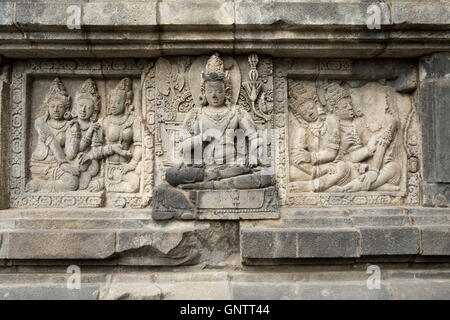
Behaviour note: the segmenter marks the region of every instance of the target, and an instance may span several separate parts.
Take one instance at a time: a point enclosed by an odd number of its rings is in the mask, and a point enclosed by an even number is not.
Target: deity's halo
[[[192,96],[194,101],[197,108],[201,108],[200,98],[200,90],[202,79],[202,72],[204,72],[205,68],[207,62],[210,57],[205,55],[197,58],[192,64],[189,71],[189,84]],[[231,88],[232,104],[236,104],[238,100],[241,84],[241,74],[240,69],[238,64],[232,57],[228,56],[224,56],[220,55],[220,58],[223,59],[224,66],[225,72],[228,72],[229,82]]]

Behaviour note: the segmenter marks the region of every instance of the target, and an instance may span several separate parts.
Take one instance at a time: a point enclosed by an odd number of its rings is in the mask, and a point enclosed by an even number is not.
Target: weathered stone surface
[[[419,114],[421,120],[422,132],[424,165],[423,169],[425,181],[437,183],[442,182],[450,182],[450,164],[448,160],[450,157],[450,133],[447,125],[450,120],[450,116],[447,109],[450,102],[450,79],[441,79],[439,80],[429,80],[421,84],[420,89],[420,100],[418,108]]]
[[[448,27],[448,3],[439,1],[439,5],[404,1],[396,1],[391,5],[376,3],[380,10],[382,30],[369,30],[366,25],[368,16],[367,10],[370,4],[364,1],[329,1],[301,2],[209,1],[193,2],[151,1],[147,2],[113,1],[84,2],[80,1],[55,3],[47,1],[28,3],[18,2],[16,8],[9,2],[0,2],[2,43],[0,53],[12,58],[25,57],[119,57],[146,57],[150,54],[156,56],[164,54],[207,54],[215,50],[228,53],[245,54],[255,51],[276,56],[305,57],[343,57],[417,57],[424,54],[449,50],[449,39],[445,31]],[[78,4],[81,12],[81,30],[67,28],[67,7]],[[31,44],[26,42],[31,38],[36,45],[30,53]],[[427,41],[426,47],[419,41]],[[190,29],[197,33],[185,32]],[[134,35],[130,30],[138,32]]]
[[[7,82],[0,78],[0,150],[5,150],[9,142],[8,125],[9,115],[8,117],[9,95],[10,86]],[[8,168],[6,158],[6,152],[2,152],[0,156],[0,210],[8,207],[8,174]],[[0,71],[1,69],[1,58],[0,60]]]
[[[398,282],[393,282],[391,286],[393,293],[396,299],[403,300],[447,300],[450,296],[450,281],[446,280],[436,281],[419,281],[421,280]]]
[[[108,288],[101,288],[99,295],[99,300],[161,300],[163,296],[162,291],[157,285],[148,283],[144,284],[117,283],[114,283]]]
[[[380,289],[376,289],[370,290],[366,285],[360,284],[353,284],[344,282],[339,285],[323,285],[319,283],[315,284],[300,284],[299,287],[296,299],[301,300],[388,300],[392,299],[392,294],[387,286],[383,284],[380,285]]]
[[[421,226],[421,245],[422,255],[450,255],[450,223],[447,223],[447,226]]]
[[[42,285],[34,285],[30,286],[0,286],[0,300],[97,300],[99,292],[99,287],[94,285],[84,285],[81,289],[68,290],[66,286]]]
[[[359,228],[361,236],[362,255],[413,255],[419,253],[419,230],[414,227],[363,227]]]
[[[235,300],[291,300],[295,298],[296,292],[296,285],[287,283],[286,284],[280,283],[276,284],[270,283],[245,283],[233,282],[231,290],[232,290],[232,298]]]
[[[322,229],[318,228],[312,229],[293,228],[273,229],[269,228],[256,231],[249,228],[241,230],[241,255],[245,258],[330,258],[357,257],[359,236],[356,230],[352,229],[339,228],[333,229]]]
[[[102,231],[86,231],[52,230],[17,230],[9,233],[9,247],[7,253],[7,258],[12,259],[104,259],[109,257],[114,253],[115,247],[115,232],[106,230]]]
[[[423,168],[423,177],[424,181],[423,188],[423,205],[432,206],[444,207],[448,206],[450,199],[449,189],[450,177],[450,163],[448,160],[450,157],[450,133],[448,125],[450,118],[447,108],[450,102],[450,80],[448,80],[448,71],[450,67],[448,53],[440,53],[430,56],[426,56],[420,60],[420,74],[421,84],[419,90],[418,114],[420,118],[422,139]]]
[[[449,93],[450,5],[445,1],[393,1],[373,4],[363,0],[285,1],[131,1],[39,0],[0,3],[0,210],[0,299],[400,299],[449,297],[450,217],[450,170]],[[249,156],[235,165],[202,162],[194,166],[174,155],[181,149],[207,149],[213,142],[221,145],[213,151],[219,159],[221,147]],[[82,273],[81,291],[66,289],[67,265],[78,265]],[[227,138],[227,129],[244,129],[249,148],[235,149],[235,136]],[[381,271],[381,289],[368,290],[367,281],[374,266]],[[249,161],[252,142],[271,161],[264,163]],[[370,9],[381,9],[380,29],[370,29]],[[80,9],[80,27],[71,28],[70,23],[77,23],[68,8]],[[268,142],[255,136],[270,129]],[[180,129],[189,129],[190,139],[177,134]],[[208,129],[218,130],[219,136],[209,136]]]

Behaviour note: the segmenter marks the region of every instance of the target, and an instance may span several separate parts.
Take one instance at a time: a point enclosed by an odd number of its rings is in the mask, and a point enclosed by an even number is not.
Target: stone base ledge
[[[98,261],[97,263],[108,265],[127,265],[162,266],[187,265],[203,263],[217,264],[224,260],[238,248],[238,224],[222,222],[175,221],[168,223],[151,220],[151,211],[144,209],[129,210],[125,209],[11,209],[0,211],[0,260],[11,260],[17,262],[28,260],[44,260],[51,264],[50,260],[59,260],[70,259]]]
[[[428,257],[435,259],[440,256],[444,258],[450,256],[450,209],[405,208],[339,209],[299,209],[292,208],[281,211],[282,218],[277,221],[241,222],[240,236],[241,255],[245,264],[264,264],[264,260],[278,261],[281,263],[283,259],[291,263],[296,260],[329,259],[351,259],[367,257],[373,257],[390,259],[394,257],[409,260],[413,257],[423,257],[424,261]]]
[[[361,265],[346,269],[333,267],[312,270],[307,268],[288,270],[276,273],[265,270],[259,270],[255,272],[233,271],[159,272],[124,272],[120,274],[105,273],[95,274],[82,272],[81,290],[68,290],[66,284],[69,275],[63,270],[59,273],[51,273],[43,274],[35,273],[17,274],[0,273],[0,300],[15,299],[60,299],[69,300],[82,299],[91,300],[100,299],[105,300],[124,299],[169,300],[173,299],[202,300],[214,299],[227,300],[231,299],[242,300],[252,299],[273,300],[285,299],[292,300],[325,299],[381,299],[385,300],[408,299],[447,299],[450,295],[450,269],[444,267],[424,269],[403,269],[390,266],[379,265],[381,274],[380,289],[368,289],[367,284],[367,266]]]

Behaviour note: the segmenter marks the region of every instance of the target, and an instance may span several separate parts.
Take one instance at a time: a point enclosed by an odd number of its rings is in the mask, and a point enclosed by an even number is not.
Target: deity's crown
[[[204,81],[211,80],[224,80],[225,78],[224,65],[222,59],[220,58],[218,53],[214,53],[208,60],[205,67],[205,72],[202,72],[202,77]]]
[[[342,99],[346,97],[350,97],[350,95],[349,91],[342,87],[339,83],[335,82],[332,82],[324,86],[326,100],[328,101],[330,100],[335,103]]]
[[[115,88],[115,91],[122,91],[126,92],[131,91],[131,79],[128,77],[126,77],[122,79]]]
[[[66,109],[70,107],[70,97],[67,93],[66,89],[61,81],[57,76],[53,81],[45,97],[44,103],[47,104],[51,101],[55,100],[59,100],[63,102],[66,108]]]
[[[290,88],[289,93],[290,98],[293,98],[297,100],[303,100],[301,101],[310,100],[315,100],[317,97],[316,89],[315,88],[311,86],[307,86],[301,83],[297,84],[295,84]]]
[[[91,99],[94,103],[98,103],[100,100],[100,96],[99,96],[96,84],[91,78],[88,78],[82,85],[80,89],[76,94],[76,99],[85,98]]]

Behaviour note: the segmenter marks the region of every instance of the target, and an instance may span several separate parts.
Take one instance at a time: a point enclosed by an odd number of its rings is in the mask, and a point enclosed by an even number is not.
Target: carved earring
[[[98,112],[94,112],[91,116],[90,118],[90,122],[96,122],[98,114]]]
[[[67,120],[71,120],[72,118],[71,112],[67,111],[64,113],[64,119]]]

